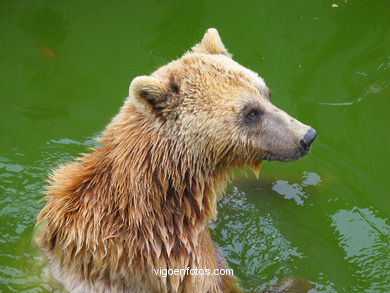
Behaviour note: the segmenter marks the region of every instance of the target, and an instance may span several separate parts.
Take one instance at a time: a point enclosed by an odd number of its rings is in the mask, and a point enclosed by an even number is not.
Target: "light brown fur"
[[[159,276],[154,273],[153,268],[206,268],[213,269],[225,266],[211,239],[208,221],[216,217],[216,201],[223,191],[231,168],[247,165],[257,166],[265,159],[292,160],[304,155],[294,139],[303,135],[308,128],[269,103],[269,91],[262,79],[256,74],[234,62],[223,45],[216,30],[210,29],[201,42],[181,58],[161,68],[151,75],[134,78],[130,88],[129,97],[118,114],[107,127],[99,140],[103,146],[95,148],[92,153],[83,155],[79,160],[60,167],[51,176],[46,198],[47,203],[39,215],[38,221],[43,226],[37,242],[48,257],[53,274],[70,292],[240,292],[234,277],[202,276]],[[268,125],[248,130],[240,115],[244,103],[257,103],[269,117]],[[284,129],[283,137],[278,137],[280,129]],[[260,135],[263,139],[256,140],[255,135]]]

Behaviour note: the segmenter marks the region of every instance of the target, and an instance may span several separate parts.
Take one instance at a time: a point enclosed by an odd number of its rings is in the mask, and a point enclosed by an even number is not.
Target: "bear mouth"
[[[299,159],[309,154],[310,153],[310,149],[306,150],[298,149],[294,151],[289,151],[277,153],[268,152],[264,153],[262,158],[263,160],[272,161],[291,162]]]

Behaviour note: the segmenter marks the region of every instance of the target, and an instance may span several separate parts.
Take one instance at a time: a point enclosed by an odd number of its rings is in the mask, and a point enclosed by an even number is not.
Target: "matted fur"
[[[94,149],[92,153],[83,155],[79,160],[60,167],[51,175],[46,198],[47,202],[37,219],[43,228],[37,239],[39,246],[48,257],[53,276],[72,292],[240,292],[234,277],[202,276],[159,276],[154,273],[154,268],[207,268],[212,269],[225,267],[225,263],[212,242],[207,222],[216,217],[216,203],[225,186],[231,168],[247,165],[256,166],[274,150],[284,155],[286,160],[298,157],[287,148],[282,152],[278,143],[289,136],[293,138],[301,136],[308,128],[269,103],[269,91],[263,80],[254,73],[234,62],[223,45],[216,30],[210,29],[201,42],[181,58],[161,68],[150,76],[138,77],[131,83],[129,96],[119,113],[108,126],[100,138],[101,146]],[[242,105],[253,99],[259,100],[266,111],[278,113],[276,126],[263,138],[264,150],[239,121]],[[280,140],[274,138],[278,126],[284,123],[288,131]]]

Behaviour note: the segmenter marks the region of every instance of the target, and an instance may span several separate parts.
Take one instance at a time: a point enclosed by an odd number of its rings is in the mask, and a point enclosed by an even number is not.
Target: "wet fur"
[[[183,150],[192,148],[178,142],[173,143],[161,135],[146,122],[142,114],[138,113],[134,107],[127,107],[121,115],[131,117],[126,123],[113,123],[107,129],[104,136],[100,140],[103,146],[95,149],[93,153],[84,155],[80,160],[61,167],[52,175],[47,193],[48,202],[40,214],[38,221],[45,221],[45,229],[38,239],[38,244],[47,254],[52,265],[52,274],[71,292],[220,292],[222,288],[221,280],[212,277],[196,278],[186,275],[182,281],[179,276],[159,277],[154,274],[153,268],[180,268],[193,267],[214,269],[218,267],[214,246],[211,240],[207,221],[216,216],[216,199],[223,189],[226,181],[227,171],[216,166],[211,171],[203,159]]]
[[[182,58],[161,68],[150,76],[138,77],[131,84],[129,97],[118,114],[108,126],[100,138],[101,146],[84,155],[76,161],[60,167],[51,175],[46,195],[47,203],[37,218],[41,231],[36,241],[49,260],[52,274],[68,291],[75,292],[240,292],[235,278],[227,276],[157,276],[152,269],[161,268],[205,268],[212,269],[226,267],[224,260],[212,242],[207,222],[216,217],[216,202],[225,187],[231,168],[251,165],[258,166],[264,158],[272,159],[276,156],[260,148],[257,137],[249,137],[245,130],[241,132],[239,124],[241,104],[250,98],[253,103],[264,103],[272,113],[276,112],[268,100],[269,91],[260,77],[234,62],[220,40],[216,30],[209,30],[204,39]],[[294,122],[294,127],[290,126],[291,137],[305,131],[305,126]],[[288,115],[281,111],[277,122],[293,121]],[[291,152],[284,155],[286,159],[293,159],[299,156]],[[268,145],[276,144],[278,140],[270,136]],[[246,98],[241,100],[243,88]]]

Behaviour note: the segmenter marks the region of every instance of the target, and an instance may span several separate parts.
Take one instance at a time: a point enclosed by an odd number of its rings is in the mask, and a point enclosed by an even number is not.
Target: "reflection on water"
[[[97,142],[90,139],[81,142],[64,138],[49,141],[43,149],[39,159],[32,161],[20,152],[12,154],[13,160],[9,159],[10,154],[3,154],[0,158],[0,223],[4,223],[0,227],[0,292],[56,292],[45,282],[46,278],[42,272],[42,262],[33,245],[31,238],[37,215],[43,204],[39,202],[43,196],[43,190],[47,173],[58,165],[70,161],[73,157],[73,153],[85,152],[86,148],[96,146]]]
[[[390,292],[390,227],[385,220],[375,215],[371,209],[354,207],[352,210],[340,210],[332,216],[332,225],[337,232],[340,245],[344,250],[345,258],[349,263],[352,271],[357,280],[357,285],[353,288],[355,292]]]
[[[218,206],[218,218],[215,224],[214,236],[223,252],[229,264],[234,270],[235,275],[240,276],[244,286],[248,288],[259,289],[271,286],[290,274],[295,259],[304,257],[279,231],[275,226],[271,217],[269,214],[261,215],[257,209],[247,201],[246,195],[234,187],[231,193],[224,195]]]
[[[308,194],[304,191],[306,186],[316,185],[321,182],[321,178],[316,173],[312,172],[304,172],[303,180],[301,184],[295,183],[291,184],[285,180],[277,180],[273,185],[272,189],[278,193],[284,196],[285,199],[293,199],[297,205],[304,205],[304,200],[308,198]]]
[[[337,290],[335,290],[335,284],[330,280],[328,279],[330,278],[323,273],[319,273],[319,275],[316,280],[317,281],[311,281],[311,284],[314,285],[314,288],[309,291],[308,293],[337,293]]]
[[[42,283],[43,278],[41,274],[37,274],[34,269],[38,260],[30,245],[32,229],[35,223],[35,219],[40,207],[37,202],[42,196],[42,190],[43,180],[46,176],[47,166],[47,161],[44,160],[35,164],[25,164],[23,154],[17,154],[17,160],[12,161],[4,157],[0,157],[0,205],[1,209],[0,218],[0,222],[3,223],[0,227],[0,249],[1,253],[0,274],[0,286],[1,292],[21,292],[26,289],[36,287],[40,290],[34,292],[40,292],[48,286]]]
[[[327,102],[319,102],[318,104],[322,105],[337,106],[350,106],[354,104],[362,101],[362,98],[356,98],[358,99],[348,102],[339,102],[335,103]]]

